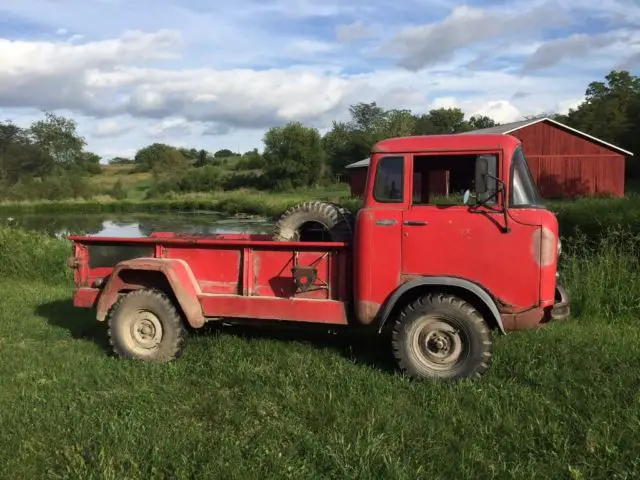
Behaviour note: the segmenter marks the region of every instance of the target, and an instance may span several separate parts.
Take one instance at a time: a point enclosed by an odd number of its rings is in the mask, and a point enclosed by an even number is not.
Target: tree
[[[102,169],[100,165],[101,157],[95,153],[89,152],[82,152],[77,162],[77,166],[80,171],[89,173],[93,175],[101,173]]]
[[[157,176],[161,176],[188,168],[188,161],[180,151],[174,147],[165,144],[155,143],[139,150],[135,156],[135,171],[142,172],[146,172],[150,171]]]
[[[132,159],[121,157],[113,157],[109,162],[109,164],[120,165],[134,164],[136,162]]]
[[[42,177],[50,173],[54,166],[54,160],[49,154],[32,143],[28,137],[27,132],[11,122],[0,123],[0,180],[11,185],[17,182],[23,177]]]
[[[77,133],[77,126],[75,121],[55,114],[50,112],[45,112],[45,119],[33,123],[30,128],[28,133],[36,146],[49,154],[54,160],[56,164],[62,167],[69,168],[75,164],[82,161],[82,153],[86,143],[85,139]]]
[[[459,108],[440,108],[430,110],[429,114],[432,123],[435,130],[434,133],[441,134],[447,134],[463,132],[471,129],[469,123],[465,121],[464,112]]]
[[[487,116],[483,115],[474,115],[469,120],[469,125],[473,130],[478,129],[490,128],[495,126],[498,124],[494,120]]]
[[[189,149],[182,147],[181,147],[177,149],[190,163],[193,163],[197,161],[198,153],[198,151],[194,148]]]
[[[412,135],[416,125],[417,121],[416,117],[408,110],[394,110],[387,111],[386,113],[383,127],[379,137],[385,138],[407,136]]]
[[[264,153],[265,175],[267,182],[274,188],[280,190],[290,188],[306,187],[319,183],[325,163],[325,155],[320,134],[316,129],[307,127],[298,122],[291,122],[283,127],[275,127],[270,129],[265,133],[264,140],[265,148]]]
[[[208,152],[205,150],[200,150],[198,153],[195,163],[195,167],[204,167],[207,163],[208,156]]]
[[[568,113],[560,119],[563,123],[631,151],[636,154],[640,153],[640,136],[637,132],[640,128],[640,77],[633,76],[627,71],[611,71],[605,78],[607,82],[595,81],[590,83],[585,92],[585,99],[576,109],[570,109]],[[637,162],[629,160],[627,171],[630,177],[640,176],[640,168],[636,166]]]
[[[362,158],[368,154],[369,148],[368,143],[361,132],[351,130],[346,123],[333,121],[332,129],[323,136],[323,146],[327,155],[329,164],[333,172],[336,173],[343,171],[346,165]]]
[[[214,154],[214,158],[226,158],[234,156],[236,156],[235,153],[228,149],[223,149],[216,151]]]
[[[349,110],[352,119],[348,126],[350,130],[353,130],[371,133],[379,129],[385,120],[385,112],[381,107],[377,106],[377,102],[365,103],[361,102],[351,106]]]

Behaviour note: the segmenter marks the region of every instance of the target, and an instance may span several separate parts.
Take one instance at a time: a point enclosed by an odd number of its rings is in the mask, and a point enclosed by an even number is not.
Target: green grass
[[[639,237],[612,231],[601,244],[585,246],[580,238],[567,242],[562,276],[573,298],[574,318],[540,329],[496,338],[494,365],[482,380],[452,384],[406,381],[396,371],[385,342],[338,335],[231,329],[216,329],[190,334],[184,356],[172,364],[156,365],[120,360],[108,355],[105,325],[95,322],[91,311],[74,309],[70,302],[70,282],[64,266],[68,242],[8,229],[0,230],[0,273],[3,301],[0,305],[0,464],[1,478],[408,478],[504,478],[631,479],[640,476],[640,354],[639,303],[635,292],[640,292]]]
[[[583,233],[593,237],[598,237],[611,228],[621,228],[636,233],[640,233],[640,196],[633,194],[623,198],[583,198],[570,201],[552,201],[546,202],[549,208],[557,214],[562,233],[566,235],[572,235],[576,233],[576,229]]]

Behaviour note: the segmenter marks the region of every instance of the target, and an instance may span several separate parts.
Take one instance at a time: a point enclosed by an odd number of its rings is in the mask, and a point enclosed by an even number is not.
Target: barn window
[[[382,158],[378,164],[373,194],[376,201],[386,203],[401,203],[404,198],[404,157],[400,156],[390,156]]]
[[[510,204],[511,207],[524,207],[539,206],[541,203],[538,191],[523,153],[519,146],[514,153],[512,161],[511,173]]]

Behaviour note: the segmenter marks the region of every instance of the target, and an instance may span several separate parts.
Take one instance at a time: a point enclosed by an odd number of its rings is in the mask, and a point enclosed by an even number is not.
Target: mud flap
[[[568,295],[565,290],[562,286],[558,284],[555,291],[555,302],[550,312],[551,319],[556,320],[563,320],[567,319],[570,315],[570,300]]]

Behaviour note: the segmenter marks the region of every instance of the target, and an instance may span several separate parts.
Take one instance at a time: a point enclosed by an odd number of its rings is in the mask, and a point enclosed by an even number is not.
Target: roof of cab
[[[496,149],[515,146],[521,143],[520,140],[510,135],[491,133],[486,134],[466,135],[450,134],[397,137],[381,140],[372,147],[372,153],[399,153],[412,152],[445,151],[482,150]]]

